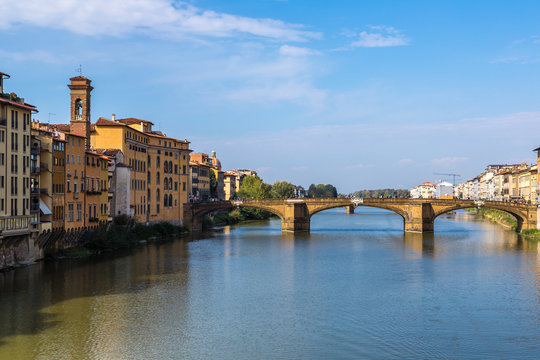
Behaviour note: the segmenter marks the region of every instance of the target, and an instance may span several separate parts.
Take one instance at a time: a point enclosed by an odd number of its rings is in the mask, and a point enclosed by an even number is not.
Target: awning
[[[43,215],[51,215],[52,213],[50,209],[48,207],[43,200],[40,199],[40,209]]]

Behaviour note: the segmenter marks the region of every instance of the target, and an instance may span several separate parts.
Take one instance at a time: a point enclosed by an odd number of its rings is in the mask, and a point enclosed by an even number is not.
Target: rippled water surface
[[[349,216],[340,210],[323,212],[313,217],[311,234],[301,236],[281,235],[279,219],[227,228],[193,241],[181,240],[143,247],[121,256],[39,264],[0,275],[0,359],[416,359],[540,359],[540,258],[538,245],[522,240],[514,233],[464,212],[437,219],[435,235],[403,234],[401,217],[384,211],[364,208]]]

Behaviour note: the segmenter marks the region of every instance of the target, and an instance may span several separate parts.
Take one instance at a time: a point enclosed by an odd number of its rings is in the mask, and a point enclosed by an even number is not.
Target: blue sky
[[[540,1],[361,1],[271,0],[229,1],[107,0],[72,1],[0,0],[2,10],[0,58],[0,70],[13,76],[5,84],[6,91],[15,91],[40,109],[37,120],[67,123],[69,117],[68,78],[77,74],[74,70],[82,63],[83,74],[93,80],[92,119],[111,116],[147,118],[168,135],[191,141],[194,152],[216,151],[226,169],[249,168],[258,170],[265,181],[288,180],[296,184],[333,183],[342,193],[367,188],[398,187],[408,188],[423,182],[441,179],[433,172],[459,172],[466,180],[480,172],[488,164],[536,161],[532,149],[540,146]]]

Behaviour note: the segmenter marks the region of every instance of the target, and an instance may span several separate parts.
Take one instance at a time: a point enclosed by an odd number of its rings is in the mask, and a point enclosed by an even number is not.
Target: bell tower
[[[84,136],[86,139],[86,148],[89,149],[90,145],[90,128],[91,92],[93,88],[91,85],[91,80],[83,76],[78,76],[70,78],[71,83],[68,86],[70,90],[71,105],[70,120],[70,132],[80,136]]]

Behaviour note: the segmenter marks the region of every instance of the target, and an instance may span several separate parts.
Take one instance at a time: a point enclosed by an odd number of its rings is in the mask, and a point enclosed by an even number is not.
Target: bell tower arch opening
[[[86,139],[86,148],[89,149],[90,145],[90,137],[91,105],[91,93],[93,89],[91,85],[91,80],[83,76],[71,77],[68,86],[70,90],[70,102],[71,106],[70,117],[70,132],[80,136],[84,136]]]

